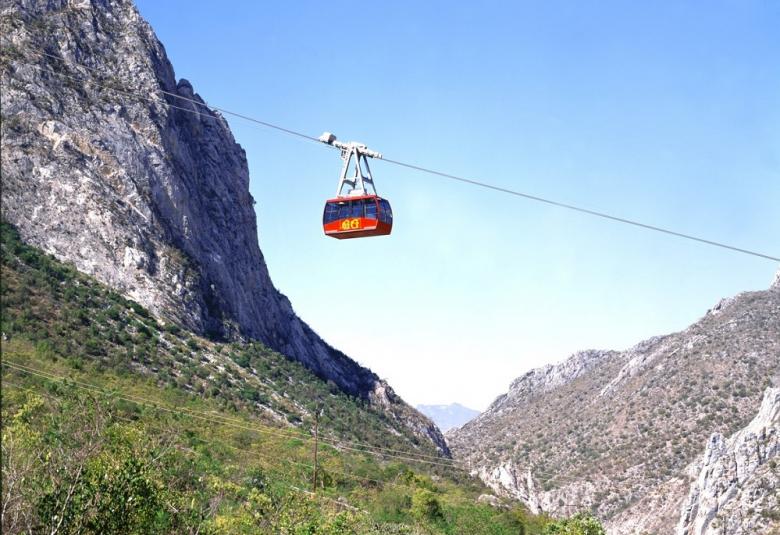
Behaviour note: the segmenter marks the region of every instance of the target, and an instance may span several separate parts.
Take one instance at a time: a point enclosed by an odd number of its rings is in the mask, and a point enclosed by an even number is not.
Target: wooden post
[[[317,410],[315,414],[314,438],[313,461],[314,466],[313,471],[312,492],[316,494],[317,488],[318,459],[318,432],[319,410]]]

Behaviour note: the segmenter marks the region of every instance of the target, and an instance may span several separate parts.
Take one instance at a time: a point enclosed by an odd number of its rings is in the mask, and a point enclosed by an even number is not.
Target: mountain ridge
[[[571,505],[592,509],[607,523],[610,533],[672,532],[689,486],[685,468],[694,460],[713,431],[729,437],[755,416],[764,388],[780,382],[780,287],[777,274],[768,290],[745,292],[720,301],[685,330],[645,340],[624,351],[594,350],[578,352],[562,362],[530,371],[512,382],[507,393],[500,395],[482,415],[446,436],[456,459],[466,462],[497,493],[519,499],[535,511],[546,511],[554,514],[570,512]]]

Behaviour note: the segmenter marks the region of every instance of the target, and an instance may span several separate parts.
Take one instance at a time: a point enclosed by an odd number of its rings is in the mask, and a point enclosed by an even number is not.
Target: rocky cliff
[[[677,528],[677,535],[717,535],[721,533],[732,535],[752,535],[769,532],[773,529],[780,531],[780,388],[768,388],[765,393],[763,402],[755,418],[744,428],[727,439],[721,434],[715,433],[707,443],[703,456],[695,461],[691,467],[692,482],[688,497]]]
[[[673,533],[691,485],[686,471],[713,432],[727,437],[745,427],[756,414],[765,388],[780,384],[780,284],[776,278],[769,290],[748,292],[721,301],[685,331],[649,339],[626,351],[581,351],[563,362],[532,371],[514,381],[507,393],[496,399],[486,412],[447,436],[455,457],[467,463],[496,493],[522,500],[534,510],[566,515],[582,507],[594,510],[613,534]]]
[[[437,427],[405,404],[378,377],[326,343],[295,314],[288,299],[274,288],[258,245],[257,226],[245,152],[234,139],[224,118],[206,106],[187,80],[177,80],[163,47],[130,0],[3,0],[1,9],[3,42],[2,95],[2,217],[16,226],[26,241],[66,261],[150,309],[155,314],[213,338],[256,339],[305,365],[322,379],[331,380],[344,391],[367,400],[447,451]]]

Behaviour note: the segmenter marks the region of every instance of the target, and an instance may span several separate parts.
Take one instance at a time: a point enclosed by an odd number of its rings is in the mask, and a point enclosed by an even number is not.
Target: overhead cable
[[[724,249],[773,261],[780,262],[780,257],[708,239],[623,217],[515,190],[478,180],[440,171],[430,168],[389,158],[383,156],[382,161],[416,171],[526,199],[604,219]],[[162,94],[201,106],[209,110],[216,110],[223,114],[233,116],[261,126],[292,135],[311,141],[319,142],[319,138],[253,117],[216,106],[160,88]],[[145,96],[131,91],[120,89],[81,77],[76,77],[45,68],[40,65],[18,61],[72,79],[77,79],[107,89],[149,100],[183,111],[213,118],[213,116]],[[33,51],[33,53],[60,61],[65,61],[62,57],[42,51]],[[84,68],[92,71],[100,72],[96,69],[80,64]]]

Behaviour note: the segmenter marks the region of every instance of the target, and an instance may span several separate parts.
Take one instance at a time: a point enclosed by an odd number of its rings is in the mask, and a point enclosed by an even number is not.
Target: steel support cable
[[[500,192],[570,210],[682,238],[733,251],[774,261],[780,261],[780,257],[776,257],[679,232],[589,209],[521,192],[479,181],[392,159],[382,158],[386,162],[421,172]],[[162,93],[188,102],[247,120],[257,124],[313,141],[320,142],[317,138],[222,108],[214,106],[167,91],[160,89]],[[214,116],[174,105],[164,101],[142,96],[136,93],[119,89],[79,77],[74,77],[32,63],[20,62],[58,75],[90,83],[111,90],[205,117],[215,119]],[[37,53],[62,61],[61,57],[42,52]],[[85,69],[94,70],[95,69],[82,65]],[[557,479],[561,479],[554,474],[552,474]],[[373,446],[365,446],[371,448],[377,448]],[[366,451],[353,449],[352,451]],[[418,455],[410,452],[411,455]]]
[[[777,257],[715,241],[710,240],[633,220],[620,217],[609,214],[529,194],[479,181],[450,174],[427,168],[382,157],[385,162],[448,179],[457,181],[527,199],[578,212],[613,221],[654,231],[745,254],[780,262],[780,257]]]
[[[240,113],[216,106],[210,105],[208,103],[174,93],[160,88],[159,91],[166,95],[186,101],[205,108],[209,110],[216,110],[223,114],[233,116],[266,127],[315,142],[320,143],[318,138],[299,132]],[[33,53],[61,61],[65,59],[63,58],[46,52],[36,51],[32,51]],[[80,64],[79,65],[86,69],[94,72],[101,73],[99,69]],[[186,111],[192,111],[201,115],[207,115],[192,110],[188,110],[184,108],[176,108]],[[115,89],[117,91],[129,93],[137,95],[137,93]],[[36,65],[27,63],[29,65]]]
[[[780,262],[780,256],[775,256],[692,235],[595,210],[534,195],[480,181],[393,159],[382,157],[388,163],[432,175],[530,200],[596,217],[661,233],[732,251],[773,261]],[[246,115],[215,106],[211,106],[203,102],[160,89],[163,94],[230,115],[270,128],[313,141],[319,142],[318,138]],[[62,61],[63,58],[44,52],[32,51],[38,54]],[[90,67],[82,65],[87,70],[97,70]],[[200,112],[178,108],[195,113]],[[163,103],[175,107],[174,105]],[[107,87],[119,91],[123,91]]]
[[[551,205],[610,220],[722,248],[779,262],[780,258],[679,232],[589,209],[521,192],[479,181],[396,160],[382,157],[384,161],[399,166],[445,178]],[[213,110],[312,141],[319,142],[318,138],[223,108],[160,89],[161,93]],[[22,63],[71,79],[91,83],[100,87],[183,111],[212,119],[217,117],[174,105],[164,101],[140,95],[134,92],[123,90],[80,77],[76,77],[45,68],[36,64],[20,61]],[[46,53],[33,51],[38,54],[62,61],[62,57]],[[366,453],[366,451],[337,445],[333,447]],[[82,64],[86,70],[99,71]],[[425,462],[417,459],[406,459],[415,462]],[[556,479],[563,479],[554,474],[550,474]],[[379,448],[374,446],[366,445],[367,448]],[[409,455],[419,455],[409,451]],[[385,454],[378,454],[393,457]]]

